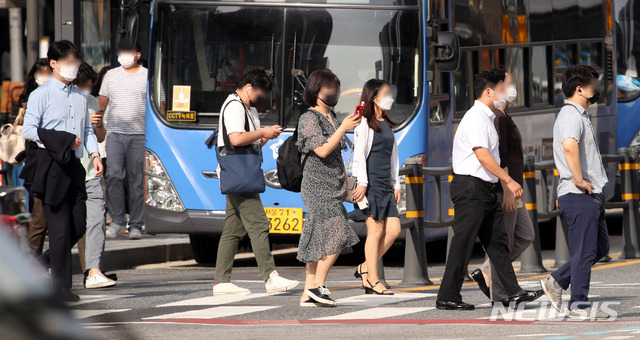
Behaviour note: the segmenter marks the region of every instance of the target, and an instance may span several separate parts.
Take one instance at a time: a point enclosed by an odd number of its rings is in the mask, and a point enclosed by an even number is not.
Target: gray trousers
[[[107,155],[106,180],[106,196],[108,211],[115,224],[123,226],[127,224],[126,216],[125,197],[125,179],[128,185],[129,213],[129,227],[140,230],[144,222],[144,153],[145,135],[131,135],[109,132],[106,144]]]
[[[101,268],[102,256],[105,245],[105,233],[106,229],[105,222],[105,205],[104,194],[102,184],[102,177],[89,179],[86,183],[87,199],[86,205],[87,209],[87,221],[85,237],[85,269]]]
[[[522,207],[510,212],[504,212],[504,223],[508,239],[508,247],[511,260],[515,261],[521,254],[533,241],[535,236],[532,223],[526,207]],[[499,279],[494,266],[492,266],[489,259],[487,259],[480,268],[484,274],[489,277],[490,285],[490,291],[491,301],[500,301],[508,298],[508,294],[502,285]],[[498,199],[501,205],[503,198],[503,193],[498,193]]]

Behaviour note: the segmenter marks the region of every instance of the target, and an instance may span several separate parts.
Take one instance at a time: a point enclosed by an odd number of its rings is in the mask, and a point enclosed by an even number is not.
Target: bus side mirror
[[[460,60],[460,52],[459,40],[457,34],[452,32],[439,32],[437,35],[437,42],[431,45],[434,50],[434,59],[439,70],[443,72],[453,72],[458,69]]]
[[[121,21],[119,25],[118,36],[118,44],[117,42],[118,49],[128,50],[132,50],[136,48],[137,42],[138,25],[139,21],[139,17],[138,13],[131,11],[126,11],[122,13]]]

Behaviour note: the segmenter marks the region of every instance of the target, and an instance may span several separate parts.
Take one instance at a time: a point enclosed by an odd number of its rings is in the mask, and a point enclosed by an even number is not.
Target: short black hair
[[[566,69],[563,75],[562,82],[562,90],[565,96],[568,98],[572,97],[575,93],[577,86],[581,86],[584,87],[590,84],[595,78],[596,81],[599,77],[599,74],[596,69],[591,66],[585,65],[575,65]]]
[[[79,50],[77,46],[73,42],[66,40],[54,41],[50,46],[48,50],[47,55],[49,61],[54,60],[58,61],[58,60],[66,58],[70,55],[74,55],[77,59],[81,59],[81,55]]]
[[[494,89],[497,84],[505,80],[505,74],[504,70],[495,69],[487,71],[482,71],[478,73],[474,76],[474,85],[475,99],[479,98],[484,90],[488,88]]]
[[[97,82],[98,76],[97,72],[87,63],[86,62],[82,62],[78,71],[77,77],[74,81],[75,84],[79,84],[80,85],[84,84],[88,81],[91,80],[93,85]]]
[[[249,84],[254,87],[269,93],[272,89],[272,80],[271,78],[264,69],[253,69],[243,75],[241,79],[237,85],[237,89],[240,89]]]
[[[312,107],[317,105],[318,96],[323,86],[330,86],[332,85],[339,88],[340,86],[340,80],[331,70],[327,69],[321,69],[315,71],[311,73],[306,83],[305,90],[304,89],[303,99],[306,104]]]

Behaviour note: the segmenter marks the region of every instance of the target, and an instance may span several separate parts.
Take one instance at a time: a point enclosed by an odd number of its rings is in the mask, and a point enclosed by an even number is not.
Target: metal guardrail
[[[453,223],[453,218],[444,219],[442,215],[442,178],[446,175],[450,183],[453,177],[452,167],[422,167],[420,159],[408,159],[399,174],[405,176],[407,209],[406,216],[414,222],[407,230],[405,253],[405,260],[403,284],[433,284],[428,278],[426,252],[423,228],[450,227]],[[557,219],[556,235],[555,266],[560,266],[570,259],[567,224],[558,207],[557,200],[558,172],[553,161],[535,162],[532,154],[525,155],[524,174],[524,195],[523,199],[534,225],[535,237],[533,244],[521,255],[521,272],[543,272],[547,271],[542,264],[540,237],[538,228],[539,220]],[[639,171],[640,147],[634,148],[620,148],[617,155],[602,154],[603,164],[618,163],[621,181],[621,202],[605,202],[606,209],[623,208],[623,233],[624,245],[622,258],[640,258],[640,176]],[[424,220],[424,179],[428,176],[434,177],[434,208],[435,220]],[[449,215],[454,215],[452,203],[449,199]],[[450,240],[453,234],[450,228],[447,249],[448,256]],[[540,192],[541,204],[537,204],[538,188]],[[551,172],[553,170],[553,176],[550,180]]]

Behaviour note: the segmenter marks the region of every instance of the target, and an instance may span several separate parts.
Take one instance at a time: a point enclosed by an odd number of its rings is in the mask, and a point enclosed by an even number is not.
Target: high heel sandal
[[[359,264],[356,268],[355,272],[354,273],[354,277],[357,278],[362,279],[362,275],[364,274],[368,274],[368,272],[362,272],[362,264]],[[364,285],[364,279],[362,282],[362,288],[366,288]]]
[[[370,287],[371,288],[365,287],[365,294],[372,294],[374,293],[378,295],[394,295],[394,292],[391,291],[387,289],[385,289],[380,292],[377,291],[373,289],[373,288],[379,284],[380,284],[380,281],[378,281],[373,284],[367,279],[366,281]]]

